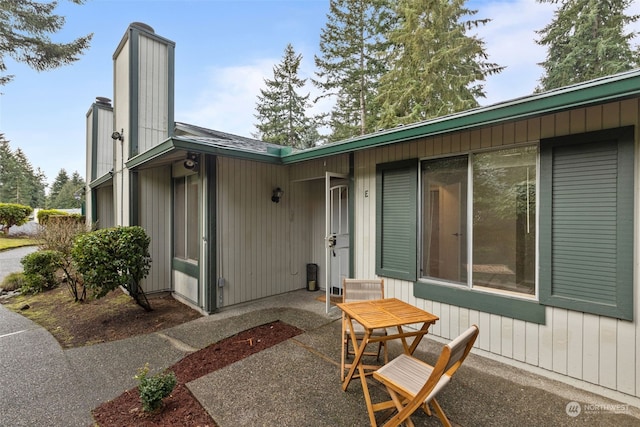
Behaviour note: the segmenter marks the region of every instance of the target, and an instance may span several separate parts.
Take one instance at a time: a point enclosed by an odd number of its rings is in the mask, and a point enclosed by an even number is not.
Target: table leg
[[[371,332],[370,330],[365,330],[365,334],[359,346],[358,345],[355,331],[353,326],[353,322],[351,318],[347,316],[350,326],[350,336],[355,353],[354,358],[348,373],[343,381],[342,387],[345,392],[355,373],[356,368],[358,368],[361,377],[364,377],[364,369],[361,365],[361,360],[366,347],[368,343]]]

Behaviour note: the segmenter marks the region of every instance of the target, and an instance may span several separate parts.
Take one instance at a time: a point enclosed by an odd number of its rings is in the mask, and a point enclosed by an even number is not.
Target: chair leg
[[[431,404],[433,405],[434,411],[442,423],[445,427],[451,427],[451,424],[444,412],[435,398],[431,400]]]
[[[415,427],[415,426],[411,419],[408,417],[405,419],[399,419],[398,417],[403,408],[403,404],[407,399],[402,398],[391,388],[387,387],[387,390],[398,412],[396,415],[385,423],[383,427],[394,427],[399,425],[404,422],[407,427]]]

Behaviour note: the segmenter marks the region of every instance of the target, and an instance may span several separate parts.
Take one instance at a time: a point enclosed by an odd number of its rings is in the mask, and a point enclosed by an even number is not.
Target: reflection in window
[[[423,233],[422,266],[422,276],[457,282],[466,282],[467,246],[466,227],[467,197],[467,156],[422,162]]]
[[[198,221],[198,175],[191,175],[174,179],[174,256],[181,259],[198,260],[199,256]]]
[[[533,295],[535,291],[535,247],[536,225],[536,163],[537,151],[535,147],[525,147],[475,154],[473,158],[473,285],[507,290]]]
[[[537,146],[528,146],[447,158],[422,161],[422,220],[421,277],[457,283],[478,288],[489,288],[529,295],[535,294],[536,238],[536,196]],[[468,204],[468,188],[472,190],[471,205]],[[472,239],[467,236],[470,229]]]

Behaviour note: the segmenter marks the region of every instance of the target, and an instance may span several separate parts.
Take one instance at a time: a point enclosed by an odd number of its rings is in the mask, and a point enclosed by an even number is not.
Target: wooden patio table
[[[362,362],[362,356],[368,344],[386,340],[401,339],[405,354],[412,355],[422,338],[428,333],[428,328],[440,318],[432,314],[400,300],[395,298],[386,298],[377,300],[368,300],[336,304],[346,316],[346,320],[350,323],[350,338],[356,353],[348,373],[342,385],[342,389],[346,391],[357,370],[361,381],[371,425],[376,426],[374,411],[394,407],[391,401],[376,405],[372,404],[367,385],[365,367]],[[379,328],[397,328],[397,333],[382,336],[372,336],[373,330]],[[360,323],[364,327],[365,333],[359,345],[356,336],[353,321]],[[422,325],[416,330],[405,331],[403,327],[412,324]],[[415,337],[409,345],[407,337]]]

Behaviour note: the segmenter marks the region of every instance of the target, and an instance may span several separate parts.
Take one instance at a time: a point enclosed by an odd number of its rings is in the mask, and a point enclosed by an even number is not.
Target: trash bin
[[[318,264],[307,264],[307,291],[316,291],[319,289],[318,280]]]

